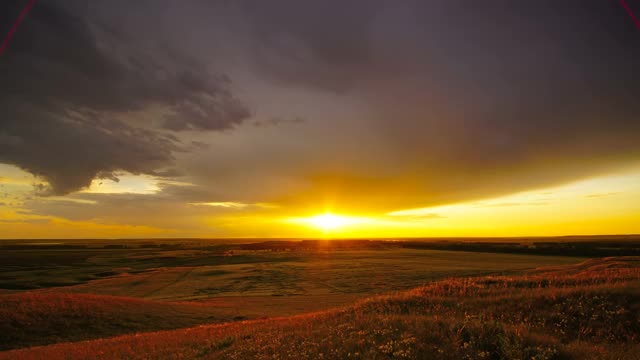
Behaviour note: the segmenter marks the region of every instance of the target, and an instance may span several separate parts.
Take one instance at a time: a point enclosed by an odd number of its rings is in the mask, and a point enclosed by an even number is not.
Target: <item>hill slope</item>
[[[214,307],[190,303],[166,303],[132,298],[98,295],[30,292],[5,295],[0,295],[0,350],[61,342],[85,340],[136,332],[182,328],[204,323],[218,323],[232,320],[233,315],[227,311],[221,311]]]
[[[393,295],[375,297],[346,308],[286,318],[201,326],[187,329],[121,336],[114,338],[33,348],[0,353],[0,359],[123,359],[183,359],[200,358],[223,359],[319,359],[557,359],[640,359],[640,257],[626,257],[591,260],[578,265],[533,272],[522,276],[504,277],[457,278],[436,282],[427,286]]]

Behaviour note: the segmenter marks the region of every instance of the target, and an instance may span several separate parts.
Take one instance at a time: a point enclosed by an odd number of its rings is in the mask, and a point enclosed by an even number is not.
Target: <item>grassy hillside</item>
[[[0,295],[0,350],[61,342],[85,340],[136,332],[170,329],[193,326],[197,324],[229,321],[233,320],[233,314],[228,310],[191,303],[166,303],[130,298],[98,295],[28,292],[18,294]]]
[[[167,359],[211,358],[217,359],[522,359],[640,359],[640,257],[594,259],[574,266],[552,268],[523,275],[449,279],[397,294],[371,298],[346,308],[290,317],[201,326],[187,329],[121,336],[113,338],[76,343],[68,343],[0,353],[0,359]]]

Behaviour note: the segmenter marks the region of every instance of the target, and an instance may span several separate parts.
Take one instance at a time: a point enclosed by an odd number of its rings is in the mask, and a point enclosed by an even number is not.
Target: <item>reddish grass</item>
[[[133,298],[100,295],[33,292],[0,295],[0,350],[30,346],[99,338],[134,332],[149,331],[193,326],[198,324],[230,321],[233,317],[230,311],[219,311],[214,307],[191,303],[166,303]]]
[[[370,298],[345,308],[291,317],[202,326],[179,330],[120,336],[114,338],[46,346],[0,353],[0,359],[184,359],[200,358],[219,359],[640,359],[640,257],[627,257],[592,260],[578,265],[533,272],[522,276],[499,277],[453,278],[401,293]]]

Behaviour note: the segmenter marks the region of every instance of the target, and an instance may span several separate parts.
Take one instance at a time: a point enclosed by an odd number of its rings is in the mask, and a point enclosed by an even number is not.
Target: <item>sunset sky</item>
[[[0,238],[230,237],[543,236],[547,235],[640,233],[640,31],[619,2],[598,0],[378,1],[257,1],[154,0],[128,1],[37,0],[0,57]],[[28,0],[0,2],[0,36],[4,39]],[[640,1],[627,1],[639,16]]]

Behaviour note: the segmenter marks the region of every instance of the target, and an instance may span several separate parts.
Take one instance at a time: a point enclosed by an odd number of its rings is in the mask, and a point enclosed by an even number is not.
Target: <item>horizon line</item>
[[[252,240],[275,241],[295,241],[314,240],[323,241],[362,240],[378,241],[425,240],[488,239],[551,239],[574,238],[638,238],[640,241],[640,234],[635,233],[629,234],[603,234],[597,235],[593,234],[581,235],[570,234],[566,235],[541,235],[507,236],[411,236],[389,237],[169,237],[111,238],[0,238],[0,241],[52,241],[73,240],[78,241],[82,240],[91,241],[106,241],[129,240],[141,241],[146,240]]]

